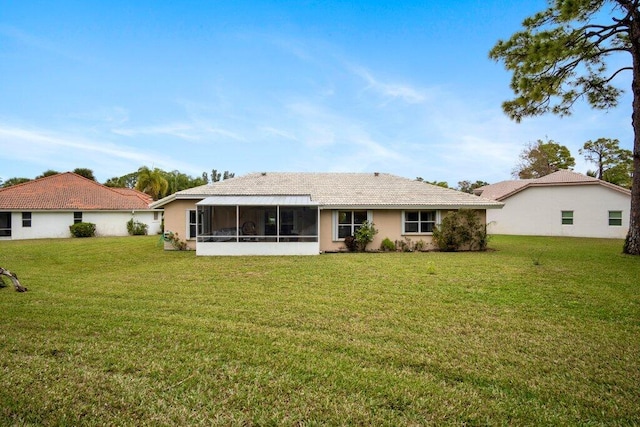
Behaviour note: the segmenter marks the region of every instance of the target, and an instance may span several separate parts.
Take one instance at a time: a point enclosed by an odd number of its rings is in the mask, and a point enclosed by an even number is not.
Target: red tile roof
[[[66,172],[38,179],[6,188],[0,189],[0,210],[147,210],[152,200],[149,196],[136,190],[119,188],[111,188],[71,172]]]

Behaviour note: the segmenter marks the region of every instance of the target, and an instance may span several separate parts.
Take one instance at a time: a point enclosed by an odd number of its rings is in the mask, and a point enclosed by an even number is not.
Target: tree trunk
[[[21,292],[26,292],[27,288],[21,285],[16,275],[5,269],[1,267],[0,268],[0,276],[5,276],[9,278],[13,283],[16,290],[16,291]]]
[[[631,51],[633,64],[633,70],[632,87],[633,101],[632,124],[634,132],[633,157],[633,175],[631,193],[631,203],[629,223],[629,229],[624,246],[624,252],[633,255],[640,255],[640,12],[634,11],[630,26]]]

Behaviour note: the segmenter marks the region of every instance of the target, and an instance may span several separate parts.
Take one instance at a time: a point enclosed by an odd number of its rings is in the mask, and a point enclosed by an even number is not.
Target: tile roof
[[[132,189],[111,188],[71,172],[66,172],[42,178],[5,188],[0,189],[0,210],[147,210],[152,200],[148,195]]]
[[[274,195],[309,195],[313,201],[323,206],[395,207],[412,206],[491,208],[500,208],[502,203],[470,194],[384,173],[290,173],[270,172],[268,173],[253,173],[206,185],[184,190],[152,204],[152,207],[160,207],[176,199],[195,199],[218,195],[247,196]]]
[[[630,195],[630,191],[626,189],[596,178],[587,176],[570,170],[561,170],[542,177],[534,179],[508,180],[485,186],[476,189],[475,193],[490,199],[501,201],[530,187],[556,186],[563,185],[601,185]]]

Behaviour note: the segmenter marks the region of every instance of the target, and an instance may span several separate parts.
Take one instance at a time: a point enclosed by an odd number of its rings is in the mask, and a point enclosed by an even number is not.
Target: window
[[[0,212],[0,237],[11,237],[11,212]]]
[[[436,211],[405,211],[403,218],[403,233],[432,233],[436,222]]]
[[[82,212],[74,212],[74,224],[83,222],[83,216]]]
[[[30,212],[23,212],[22,215],[22,226],[25,227],[31,227],[32,223],[32,213]]]
[[[337,218],[337,235],[335,236],[339,240],[343,239],[348,236],[353,236],[355,233],[365,221],[369,220],[369,212],[365,210],[360,211],[337,211],[336,220]]]
[[[190,239],[195,239],[197,235],[197,217],[196,210],[189,210],[188,213],[188,234],[187,238]]]
[[[156,221],[159,219],[159,212],[155,211],[153,214],[153,220]]]
[[[562,225],[573,225],[574,218],[573,215],[573,211],[562,211],[561,214],[561,219]]]
[[[622,211],[609,211],[609,218],[608,220],[609,226],[622,226]]]

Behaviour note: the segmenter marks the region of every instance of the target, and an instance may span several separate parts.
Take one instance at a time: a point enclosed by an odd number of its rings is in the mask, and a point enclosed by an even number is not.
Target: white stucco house
[[[370,245],[371,249],[378,249],[382,239],[423,241],[425,245],[431,245],[433,228],[448,212],[464,208],[475,210],[483,222],[486,217],[486,211],[501,208],[503,203],[473,195],[389,174],[379,173],[295,173],[265,172],[249,174],[178,192],[151,204],[153,208],[164,209],[165,232],[176,236],[198,255],[309,255],[343,250],[345,238],[352,235],[366,221],[373,222],[379,231]],[[165,248],[172,249],[171,245],[165,243]]]
[[[71,237],[69,226],[78,222],[88,222],[96,224],[96,236],[124,236],[128,234],[126,224],[131,219],[147,224],[149,234],[161,233],[162,213],[149,207],[152,200],[148,195],[132,189],[118,188],[111,188],[71,172],[67,172],[49,176],[13,186],[0,189],[0,240],[13,240],[47,238],[62,238]]]
[[[628,231],[631,194],[629,190],[601,180],[568,170],[561,170],[540,178],[505,181],[478,188],[474,194],[504,203],[503,209],[487,211],[488,231],[493,234],[528,235],[610,238],[625,238]]]

